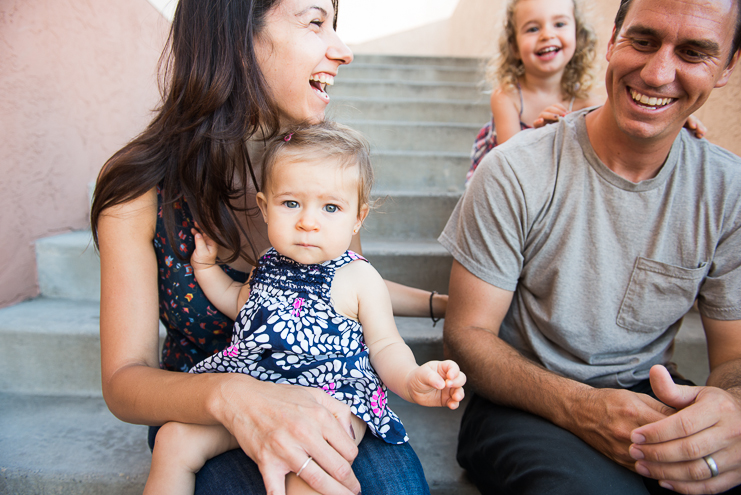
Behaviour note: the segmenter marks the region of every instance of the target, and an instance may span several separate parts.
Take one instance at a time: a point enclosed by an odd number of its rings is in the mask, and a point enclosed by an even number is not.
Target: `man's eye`
[[[683,51],[684,58],[689,61],[701,61],[705,59],[706,57],[707,56],[703,53],[695,50],[689,49]]]
[[[289,200],[284,202],[284,205],[289,208],[298,208],[299,206],[298,202]]]
[[[336,205],[330,204],[327,205],[326,204],[324,208],[326,212],[332,213],[337,212],[339,208]]]

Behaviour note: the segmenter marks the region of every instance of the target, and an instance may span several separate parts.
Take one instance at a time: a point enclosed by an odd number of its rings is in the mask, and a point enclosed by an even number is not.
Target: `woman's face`
[[[325,109],[330,99],[325,90],[327,85],[332,85],[340,65],[351,63],[353,56],[349,48],[340,40],[333,27],[334,10],[331,0],[283,0],[267,14],[263,30],[255,40],[255,50],[260,67],[267,83],[273,100],[280,111],[282,125],[293,122],[308,121],[314,123],[324,120]]]

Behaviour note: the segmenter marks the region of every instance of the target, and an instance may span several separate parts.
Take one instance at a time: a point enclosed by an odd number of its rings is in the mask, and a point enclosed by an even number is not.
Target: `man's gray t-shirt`
[[[652,364],[669,364],[679,323],[697,297],[701,314],[717,320],[741,320],[741,160],[736,156],[682,130],[663,166],[655,178],[634,184],[612,172],[597,157],[588,139],[585,121],[586,109],[539,130],[522,132],[485,156],[439,239],[459,263],[483,281],[516,294],[500,329],[500,337],[531,359],[560,374],[599,387],[628,387],[647,377]]]

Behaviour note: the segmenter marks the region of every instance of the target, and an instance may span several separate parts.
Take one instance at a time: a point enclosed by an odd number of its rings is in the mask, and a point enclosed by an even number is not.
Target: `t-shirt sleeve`
[[[734,207],[730,208],[724,219],[724,223],[729,226],[721,237],[716,249],[707,275],[699,292],[698,307],[702,315],[714,319],[726,321],[741,319],[741,200],[736,199]]]
[[[527,214],[522,187],[515,173],[503,154],[495,149],[483,159],[439,238],[439,242],[449,251],[454,258],[470,272],[485,282],[505,290],[514,291],[523,266],[523,248],[526,236]]]

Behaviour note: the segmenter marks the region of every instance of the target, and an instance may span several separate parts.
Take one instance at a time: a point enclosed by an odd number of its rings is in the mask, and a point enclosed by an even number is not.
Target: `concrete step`
[[[376,195],[383,194],[393,195],[397,192],[412,190],[423,191],[431,193],[451,192],[462,193],[464,189],[465,176],[470,167],[470,153],[411,151],[377,150],[372,153],[372,161],[376,177],[375,188]]]
[[[421,99],[370,97],[343,96],[333,97],[327,111],[328,117],[340,121],[350,119],[437,122],[449,122],[483,124],[492,117],[489,105],[485,102],[480,102],[460,100]]]
[[[351,65],[358,64],[378,64],[387,65],[391,64],[421,66],[419,65],[443,66],[469,68],[478,69],[487,61],[483,59],[468,57],[447,57],[425,56],[390,55],[376,54],[356,54]]]
[[[474,140],[482,124],[466,123],[410,122],[358,120],[348,119],[342,122],[362,133],[370,141],[373,151],[394,150],[454,153],[470,153]]]
[[[447,294],[452,258],[445,249],[436,240],[418,241],[375,241],[371,238],[362,242],[363,254],[385,279],[402,284],[427,290],[435,290],[443,294]]]
[[[473,67],[459,67],[447,65],[409,64],[394,64],[354,62],[350,65],[340,67],[336,81],[338,85],[341,80],[357,80],[376,79],[410,81],[450,82],[477,83],[483,79],[483,71]]]
[[[460,197],[460,193],[423,193],[411,191],[396,191],[389,195],[375,196],[376,204],[364,223],[364,238],[382,241],[412,240],[435,240],[441,233]],[[383,192],[376,190],[377,195]]]
[[[455,204],[456,193],[442,193],[428,197],[424,195],[415,196],[403,193],[396,194],[372,213],[362,234],[364,251],[374,252],[374,261],[382,274],[392,280],[411,286],[446,292],[450,266],[450,258],[445,250],[435,240]],[[98,310],[100,270],[98,256],[88,256],[90,234],[86,231],[68,233],[45,239],[45,248],[56,263],[49,263],[52,268],[48,273],[40,269],[46,281],[44,286],[54,288],[43,291],[41,298],[8,308],[0,309],[0,330],[18,322],[22,323],[29,317],[33,327],[44,329],[47,324],[76,325],[82,329],[89,310]],[[60,299],[60,303],[48,310],[39,302],[48,299]],[[40,312],[37,316],[23,308],[28,304],[41,304]],[[66,312],[72,301],[80,301],[81,313]],[[394,221],[410,231],[406,236],[395,234]],[[423,273],[415,274],[411,266],[420,268]],[[412,232],[420,232],[420,239],[415,240]],[[23,316],[16,317],[14,312],[22,312]],[[383,232],[391,233],[386,240]],[[432,242],[433,249],[424,247]],[[385,241],[393,246],[383,247]],[[410,244],[404,248],[404,239]],[[96,281],[95,285],[90,283],[91,278]],[[74,297],[63,297],[69,293]],[[62,312],[58,316],[54,311]]]
[[[339,76],[333,85],[328,91],[332,99],[345,96],[384,98],[452,99],[489,103],[489,96],[482,93],[480,85],[474,82],[445,82],[423,81],[390,80],[378,79],[343,79]]]
[[[36,245],[36,253],[40,292],[43,297],[74,299],[99,299],[100,278],[99,259],[94,247],[90,230],[71,232],[37,240]]]
[[[101,398],[48,397],[28,395],[0,394],[0,493],[11,495],[38,493],[64,495],[131,495],[141,493],[148,474],[151,457],[147,444],[147,426],[125,424],[112,415]],[[472,495],[478,493],[466,479],[455,460],[457,430],[462,410],[432,409],[406,403],[394,395],[389,402],[394,411],[402,418],[424,469],[433,494]]]

